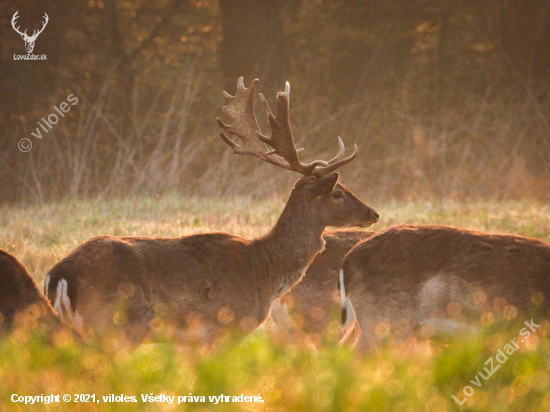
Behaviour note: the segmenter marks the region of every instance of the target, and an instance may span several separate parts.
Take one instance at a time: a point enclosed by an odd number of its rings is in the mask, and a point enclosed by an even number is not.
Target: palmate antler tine
[[[252,82],[249,88],[244,87],[244,77],[240,77],[237,84],[237,91],[235,97],[224,91],[223,94],[227,101],[227,105],[222,107],[222,111],[230,117],[233,122],[231,125],[226,124],[218,118],[217,120],[220,127],[227,133],[232,134],[238,137],[242,140],[242,145],[238,145],[234,142],[226,135],[222,137],[225,142],[233,148],[233,152],[239,154],[250,154],[257,151],[262,153],[265,149],[261,146],[265,146],[255,136],[258,126],[254,112],[253,107],[254,94],[258,83],[257,79]]]
[[[253,107],[254,103],[254,95],[259,79],[255,79],[247,89],[244,85],[244,80],[241,76],[237,83],[237,91],[235,97],[224,91],[223,94],[227,101],[227,105],[221,108],[232,120],[233,124],[229,125],[225,123],[218,118],[217,120],[219,125],[226,133],[234,135],[241,139],[242,143],[240,146],[236,143],[224,133],[219,133],[226,144],[232,148],[234,154],[247,155],[252,155],[277,166],[290,170],[294,170],[284,158],[268,153],[265,145],[258,137],[259,129]]]
[[[259,133],[259,137],[262,141],[270,146],[292,166],[294,170],[306,175],[310,175],[317,166],[328,166],[327,162],[320,159],[308,164],[302,163],[298,157],[298,152],[293,137],[289,119],[289,104],[290,84],[286,82],[285,87],[285,91],[277,93],[277,115],[273,114],[264,96],[260,93],[260,98],[267,114],[271,131],[271,136],[266,136]]]
[[[237,84],[237,91],[234,97],[225,91],[223,92],[228,104],[221,109],[234,121],[231,125],[225,123],[218,118],[218,124],[226,133],[220,133],[221,138],[233,149],[233,154],[252,155],[283,168],[299,172],[305,175],[323,176],[333,171],[354,159],[357,154],[357,145],[349,157],[343,159],[345,147],[340,137],[338,137],[339,149],[338,155],[329,161],[317,160],[307,164],[301,162],[297,154],[304,149],[297,149],[294,140],[289,119],[289,102],[290,86],[287,81],[284,92],[277,93],[277,108],[276,115],[273,114],[264,96],[260,92],[260,99],[268,118],[271,136],[265,136],[260,131],[253,108],[255,91],[258,83],[258,79],[254,80],[247,89],[244,85],[244,78],[240,77]],[[231,134],[238,137],[243,141],[240,146],[226,134]],[[267,150],[265,144],[269,145],[274,150]]]

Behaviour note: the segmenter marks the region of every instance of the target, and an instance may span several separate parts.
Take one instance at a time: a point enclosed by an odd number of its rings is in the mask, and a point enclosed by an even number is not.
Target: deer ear
[[[323,177],[319,179],[314,183],[312,185],[310,189],[310,194],[311,192],[312,197],[316,197],[329,194],[334,188],[339,178],[339,174],[335,172]]]

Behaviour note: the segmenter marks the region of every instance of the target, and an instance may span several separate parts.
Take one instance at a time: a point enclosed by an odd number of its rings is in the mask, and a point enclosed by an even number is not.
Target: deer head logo
[[[34,48],[36,39],[46,26],[49,20],[48,14],[44,13],[44,18],[45,20],[41,29],[39,30],[34,30],[33,35],[28,37],[26,29],[25,32],[21,32],[17,26],[16,28],[16,20],[19,16],[18,15],[18,11],[16,11],[11,21],[13,29],[18,33],[19,33],[25,42],[25,47],[28,54],[31,54]]]

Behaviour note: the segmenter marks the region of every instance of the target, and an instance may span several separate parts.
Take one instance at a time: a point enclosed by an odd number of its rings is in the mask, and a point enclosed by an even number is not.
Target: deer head
[[[12,18],[11,24],[14,30],[21,35],[22,38],[25,42],[25,47],[28,54],[32,53],[34,48],[36,39],[46,26],[49,20],[48,14],[44,13],[44,18],[45,20],[41,29],[39,30],[34,30],[32,36],[28,36],[25,29],[25,32],[21,32],[17,26],[16,28],[16,21],[18,17],[18,11],[16,11]]]
[[[236,96],[232,96],[226,92],[222,92],[229,103],[221,109],[234,121],[230,126],[218,119],[218,124],[225,132],[236,136],[243,142],[240,146],[224,133],[220,133],[221,137],[233,150],[234,154],[251,155],[282,168],[298,172],[304,175],[295,185],[287,204],[287,208],[303,205],[310,210],[310,215],[317,216],[322,224],[329,226],[345,227],[354,226],[366,227],[378,221],[378,214],[353,195],[345,186],[338,182],[338,173],[332,173],[338,168],[350,162],[356,157],[358,149],[356,144],[352,154],[344,158],[345,149],[342,139],[338,137],[339,153],[331,160],[316,160],[308,164],[302,162],[297,154],[304,150],[296,148],[289,120],[289,105],[290,85],[286,81],[285,90],[277,94],[277,106],[276,115],[273,114],[264,96],[260,93],[260,99],[268,117],[271,136],[262,135],[254,111],[254,95],[259,80],[255,79],[247,89],[244,85],[243,76],[238,80]],[[268,149],[267,145],[273,149]]]

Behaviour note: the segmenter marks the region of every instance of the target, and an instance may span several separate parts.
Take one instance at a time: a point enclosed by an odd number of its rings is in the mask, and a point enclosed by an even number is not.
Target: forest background
[[[286,172],[274,173],[272,167],[256,160],[234,157],[219,137],[216,119],[225,103],[221,90],[234,94],[238,76],[244,76],[247,85],[258,76],[259,88],[273,105],[275,95],[288,79],[291,85],[291,119],[297,144],[305,149],[303,160],[332,157],[337,149],[337,136],[341,136],[350,150],[354,142],[359,146],[359,158],[341,171],[347,184],[361,195],[382,202],[398,200],[548,199],[550,194],[550,0],[388,0],[383,2],[370,0],[163,0],[152,2],[136,0],[20,0],[0,2],[0,202],[46,202],[67,198],[160,195],[171,192],[213,197],[247,195],[261,198],[287,193],[295,175]],[[11,26],[13,14],[19,10],[18,26],[31,32],[41,27],[46,12],[50,22],[36,40],[34,54],[46,54],[47,61],[15,61],[13,55],[25,54],[24,42]],[[32,136],[39,123],[72,93],[80,102],[41,139]],[[18,149],[18,142],[25,137],[34,145],[28,153]],[[263,111],[257,110],[262,127],[266,131]]]

